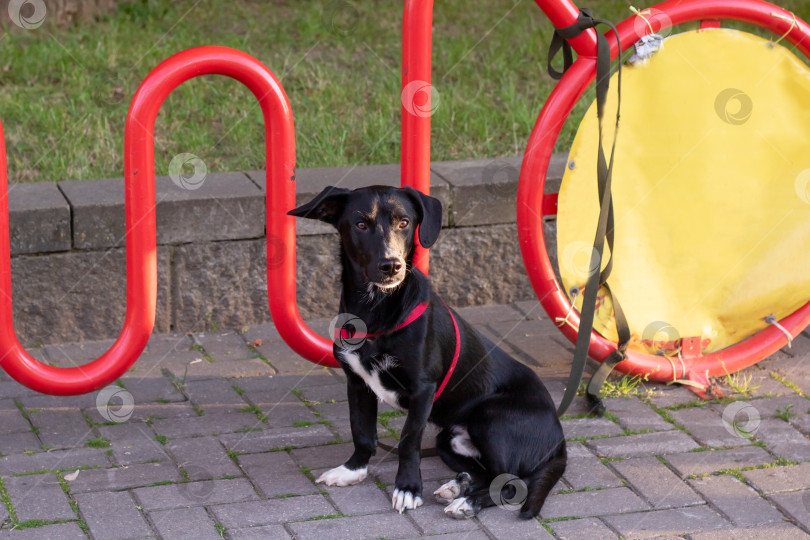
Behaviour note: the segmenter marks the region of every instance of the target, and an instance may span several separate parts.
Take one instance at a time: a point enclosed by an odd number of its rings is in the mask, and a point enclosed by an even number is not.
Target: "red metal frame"
[[[402,55],[402,91],[411,83],[418,81],[431,85],[432,24],[433,0],[412,0],[405,2],[403,20]],[[430,115],[417,115],[407,111],[404,102],[401,106],[401,186],[410,186],[426,194],[430,192]],[[428,271],[429,261],[427,248],[417,245],[413,263],[426,274]],[[426,108],[430,109],[430,92],[426,92]]]
[[[562,127],[576,103],[595,78],[595,59],[581,55],[550,95],[532,131],[522,165],[518,193],[518,230],[521,248],[527,272],[537,295],[550,317],[566,317],[570,308],[570,302],[556,278],[545,247],[541,208],[551,210],[549,195],[544,195],[544,183],[553,149]],[[630,350],[627,359],[616,366],[619,371],[634,375],[648,375],[651,380],[666,381],[694,376],[718,376],[745,368],[775,352],[787,342],[786,337],[776,328],[771,326],[743,341],[723,350],[685,361],[685,368],[679,362],[671,363],[662,358]],[[783,35],[806,56],[810,56],[810,26],[799,20],[793,26],[791,13],[769,3],[757,0],[670,0],[654,7],[670,17],[673,25],[710,19],[719,19],[743,21],[769,30],[777,35]],[[623,47],[629,49],[641,36],[638,31],[648,32],[646,24],[636,24],[636,17],[631,17],[616,27]],[[779,322],[795,335],[810,323],[810,302]],[[604,360],[617,346],[594,331],[591,337],[589,355],[599,361]],[[561,330],[569,340],[575,343],[580,315],[574,310],[568,318],[571,324],[562,326]],[[613,58],[619,54],[613,33],[608,32]],[[553,8],[554,0],[536,1],[548,13]],[[784,15],[787,20],[772,15],[772,13]]]
[[[268,264],[268,292],[271,312],[282,336],[300,354],[317,363],[334,366],[331,341],[317,335],[302,321],[296,304],[295,237],[295,219],[285,213],[295,206],[295,149],[292,111],[284,90],[271,71],[256,59],[240,51],[223,47],[200,47],[176,54],[160,64],[146,77],[133,98],[127,117],[125,137],[127,308],[123,330],[111,348],[98,359],[80,367],[60,368],[42,364],[28,354],[17,339],[12,322],[10,255],[5,147],[0,136],[0,288],[4,293],[0,299],[0,364],[15,380],[36,391],[56,395],[70,395],[90,392],[114,381],[132,365],[144,348],[151,333],[155,318],[157,273],[154,168],[154,124],[163,100],[182,82],[200,75],[219,74],[234,78],[249,88],[260,103],[265,123],[267,184],[267,224],[268,258],[273,257],[273,264]]]

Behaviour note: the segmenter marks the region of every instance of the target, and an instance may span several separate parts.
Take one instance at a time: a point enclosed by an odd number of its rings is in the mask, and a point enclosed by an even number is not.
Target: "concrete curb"
[[[115,337],[120,330],[125,310],[124,201],[124,178],[10,185],[9,194],[15,325],[23,342],[30,343]],[[184,190],[167,177],[156,178],[158,266],[158,297],[157,332],[182,331],[241,326],[269,320],[265,263],[265,171],[241,173],[211,173],[197,190]],[[431,194],[443,201],[445,231],[432,252],[432,278],[442,294],[457,306],[510,302],[534,297],[523,269],[515,229],[516,197],[521,157],[432,163]],[[337,300],[333,229],[317,222],[298,220],[298,304],[305,317],[324,317],[334,312]],[[399,165],[300,169],[296,170],[297,202],[304,202],[330,184],[351,188],[375,184],[399,186]],[[547,193],[558,190],[567,157],[558,153],[552,160],[547,181]]]

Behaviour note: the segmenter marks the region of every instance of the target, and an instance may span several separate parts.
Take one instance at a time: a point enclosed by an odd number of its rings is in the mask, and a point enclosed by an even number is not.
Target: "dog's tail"
[[[566,467],[567,455],[565,442],[563,439],[556,449],[555,454],[526,479],[528,486],[527,497],[520,510],[519,518],[523,519],[530,519],[537,516],[547,497],[550,492],[562,476]]]

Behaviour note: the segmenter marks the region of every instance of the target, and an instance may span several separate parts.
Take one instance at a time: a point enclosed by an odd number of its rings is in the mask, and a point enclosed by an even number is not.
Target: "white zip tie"
[[[791,348],[793,336],[791,334],[787,329],[778,322],[773,314],[766,316],[765,321],[767,323],[773,325],[777,328],[787,337],[788,343],[788,348]]]
[[[569,290],[571,297],[571,304],[569,309],[565,317],[556,317],[555,321],[558,327],[562,327],[563,325],[567,324],[577,331],[577,328],[568,320],[573,311],[576,298],[579,294],[580,291],[578,287],[573,287]]]
[[[643,14],[644,12],[651,13],[647,7],[643,10],[639,10],[633,6],[629,6],[630,11],[636,15],[644,20],[649,28],[651,34],[656,34],[651,23]]]
[[[791,21],[791,26],[784,35],[781,36],[774,44],[778,44],[788,36],[798,24],[795,14],[791,11],[792,20],[786,16],[775,12],[771,12],[770,15],[781,19],[787,21]]]

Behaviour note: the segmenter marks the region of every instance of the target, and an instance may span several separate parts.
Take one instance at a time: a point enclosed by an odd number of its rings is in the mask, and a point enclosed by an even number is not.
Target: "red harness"
[[[393,330],[381,332],[371,333],[354,332],[346,328],[335,329],[335,339],[365,338],[374,337],[391,334],[404,328],[412,323],[422,316],[430,302],[423,302],[418,305],[406,318],[403,322],[396,326]],[[460,332],[457,322],[450,309],[447,308],[453,324],[455,332],[455,349],[452,361],[448,371],[441,383],[435,394],[434,401],[437,401],[448,383],[456,367],[460,354],[461,343],[460,342]]]

